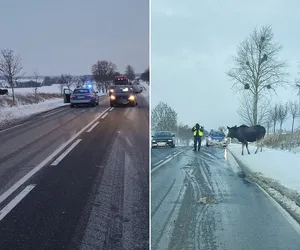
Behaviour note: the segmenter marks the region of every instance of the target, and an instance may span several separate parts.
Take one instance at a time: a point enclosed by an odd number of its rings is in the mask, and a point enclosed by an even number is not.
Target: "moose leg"
[[[257,148],[255,152],[255,155],[258,151],[259,147],[261,147],[262,150],[261,141],[262,140],[257,140],[257,144],[256,142],[257,146]]]
[[[242,155],[244,155],[244,146],[245,146],[243,142],[242,144]]]
[[[249,155],[250,153],[248,147],[248,142],[244,143],[246,144],[246,148],[248,152]]]

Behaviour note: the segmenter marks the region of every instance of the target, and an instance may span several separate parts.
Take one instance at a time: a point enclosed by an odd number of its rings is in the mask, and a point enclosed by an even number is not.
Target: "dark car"
[[[122,86],[116,86],[114,87],[114,91],[110,96],[110,106],[113,107],[119,105],[125,105],[135,107],[137,104],[137,98],[136,94],[132,85],[126,85]]]
[[[175,146],[175,141],[174,139],[175,135],[168,131],[158,131],[160,132],[156,132],[152,137],[152,148],[163,147],[170,147],[174,148]]]
[[[206,138],[206,145],[207,147],[212,146],[221,146],[226,147],[228,145],[228,141],[224,132],[222,131],[211,130],[207,137]]]

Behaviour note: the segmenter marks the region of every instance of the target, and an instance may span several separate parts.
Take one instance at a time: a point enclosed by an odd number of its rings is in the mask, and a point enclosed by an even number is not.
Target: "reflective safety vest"
[[[198,136],[202,136],[201,137],[203,136],[203,132],[199,129],[201,128],[197,129],[196,128],[195,126],[193,129],[194,131],[193,132],[194,136],[197,136],[197,132],[198,132]]]

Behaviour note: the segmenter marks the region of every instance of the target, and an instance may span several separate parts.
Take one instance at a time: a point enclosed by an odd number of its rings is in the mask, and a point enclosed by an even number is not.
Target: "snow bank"
[[[37,91],[39,93],[55,93],[59,94],[61,93],[60,86],[59,84],[54,84],[50,86],[43,86],[38,88]],[[17,94],[21,94],[34,93],[35,89],[36,88],[15,88],[15,93]],[[9,94],[12,94],[12,92],[10,88],[9,90]]]
[[[67,104],[63,103],[63,99],[61,98],[54,98],[56,99],[51,99],[35,104],[26,105],[22,105],[10,107],[1,108],[0,111],[0,125],[3,125],[17,119],[22,119],[35,114],[43,112],[63,106],[68,105],[70,104]]]
[[[250,155],[244,151],[244,155],[242,157],[241,152],[242,146],[237,144],[231,144],[227,147],[245,173],[247,175],[270,195],[280,204],[300,223],[300,154],[296,154],[289,152],[279,150],[263,148],[262,152],[258,151],[255,155],[256,146],[249,146]]]
[[[149,104],[149,96],[150,88],[148,83],[141,81],[140,83],[143,88],[143,92],[142,90],[141,94]]]

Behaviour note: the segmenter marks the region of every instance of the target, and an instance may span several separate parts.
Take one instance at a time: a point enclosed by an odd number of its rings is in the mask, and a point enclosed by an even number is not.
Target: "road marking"
[[[65,152],[60,155],[51,165],[51,166],[55,166],[59,164],[59,162],[63,160],[66,155],[72,151],[82,140],[83,139],[78,139],[66,150],[65,151]]]
[[[131,146],[129,147],[133,147],[133,146],[129,139],[128,138],[127,136],[126,138],[126,142]]]
[[[255,183],[258,188],[266,195],[279,211],[283,216],[292,226],[297,232],[299,235],[300,233],[300,226],[298,222],[280,205],[271,195],[262,188],[259,184]]]
[[[102,113],[95,117],[95,119],[93,120],[87,125],[72,137],[66,142],[63,144],[49,156],[29,172],[13,185],[1,195],[0,196],[0,204],[8,197],[27,181],[35,174],[44,167],[48,164],[55,158],[72,142],[88,128],[104,114],[109,108],[105,109]]]
[[[105,113],[101,118],[102,119],[104,119],[108,114],[109,113]]]
[[[29,192],[37,185],[29,185],[22,191],[10,202],[0,211],[0,221],[18,204],[25,196],[29,194]]]
[[[163,162],[163,160],[160,160],[154,164],[153,165],[155,166]]]
[[[166,160],[161,163],[151,170],[151,174],[158,170],[158,169],[164,165],[168,162],[175,158],[175,157],[186,150],[185,148],[184,150],[182,150],[178,152]]]
[[[165,157],[167,159],[174,156],[175,154],[174,155],[170,155]]]
[[[113,107],[112,107],[108,110],[111,111],[115,108]]]
[[[99,123],[100,122],[96,122],[94,125],[89,128],[86,132],[88,132],[88,133],[92,131]]]

